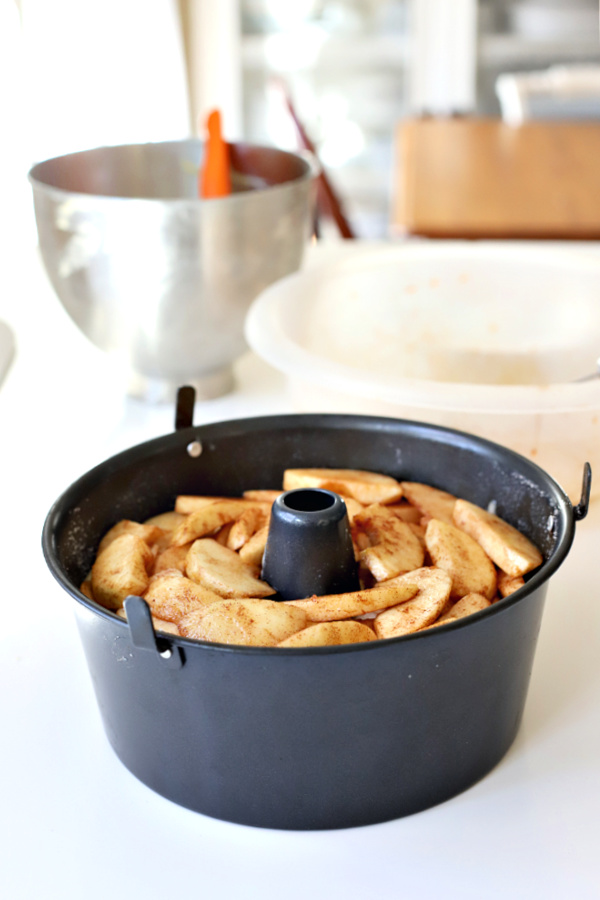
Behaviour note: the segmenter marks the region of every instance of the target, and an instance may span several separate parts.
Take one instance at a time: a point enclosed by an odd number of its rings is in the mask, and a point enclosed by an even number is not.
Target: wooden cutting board
[[[445,238],[469,238],[600,239],[600,122],[531,122],[515,128],[495,119],[452,118],[446,119],[425,118],[404,121],[397,126],[392,223],[392,233]]]

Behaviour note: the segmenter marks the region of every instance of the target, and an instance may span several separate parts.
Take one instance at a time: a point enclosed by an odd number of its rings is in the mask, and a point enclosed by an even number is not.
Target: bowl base
[[[137,372],[130,372],[128,379],[127,392],[132,397],[156,404],[168,402],[173,403],[179,389],[184,383],[194,388],[196,393],[196,400],[204,401],[218,398],[232,391],[235,383],[233,367],[229,365],[197,377],[169,379],[147,376]]]

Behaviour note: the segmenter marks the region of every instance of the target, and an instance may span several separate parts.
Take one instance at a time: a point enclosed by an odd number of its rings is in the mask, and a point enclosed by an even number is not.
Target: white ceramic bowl
[[[581,383],[575,380],[595,371],[600,349],[600,257],[552,245],[543,248],[485,243],[423,242],[361,248],[288,277],[267,288],[252,305],[246,321],[246,337],[254,352],[288,377],[294,407],[297,411],[366,413],[426,421],[468,431],[513,448],[550,472],[573,498],[579,496],[584,462],[600,463],[600,378]]]

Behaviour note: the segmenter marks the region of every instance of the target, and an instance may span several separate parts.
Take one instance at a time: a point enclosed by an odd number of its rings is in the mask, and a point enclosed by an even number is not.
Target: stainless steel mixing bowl
[[[269,284],[299,268],[310,231],[316,167],[311,157],[255,145],[231,144],[234,192],[226,198],[198,200],[197,175],[204,147],[199,140],[190,140],[99,148],[50,159],[35,165],[30,172],[40,249],[47,274],[63,306],[80,329],[96,345],[121,357],[128,370],[128,389],[133,395],[155,400],[173,400],[181,383],[193,384],[200,400],[225,394],[233,385],[232,363],[246,350],[243,334],[244,316],[252,300]]]

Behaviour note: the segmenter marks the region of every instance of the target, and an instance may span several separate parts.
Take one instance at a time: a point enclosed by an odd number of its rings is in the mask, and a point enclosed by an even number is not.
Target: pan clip
[[[154,630],[150,608],[144,599],[138,596],[130,595],[124,600],[124,605],[132,643],[136,648],[153,652],[158,658],[161,664],[177,670],[183,666],[184,658],[182,649],[163,638],[157,636]]]
[[[576,521],[579,521],[586,517],[589,508],[591,489],[592,470],[589,462],[586,462],[584,466],[581,498],[579,502],[574,508],[574,516]]]
[[[176,403],[175,429],[177,431],[193,426],[193,420],[196,391],[192,386],[183,386],[178,389]]]

